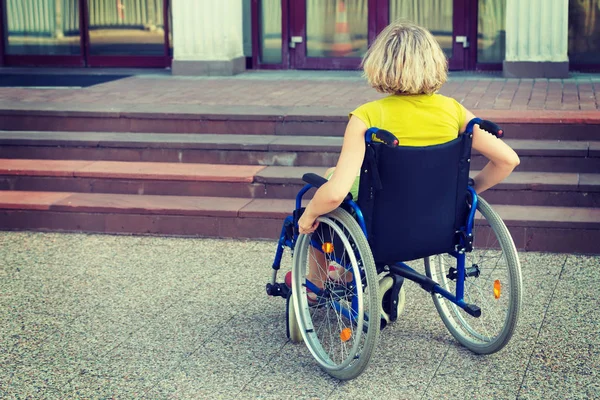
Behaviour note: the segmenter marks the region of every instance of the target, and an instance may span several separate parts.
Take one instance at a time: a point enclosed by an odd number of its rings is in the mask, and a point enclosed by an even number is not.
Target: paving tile
[[[244,389],[247,384],[251,383],[264,366],[265,361],[269,359],[269,353],[275,352],[282,346],[280,341],[273,343],[270,348],[260,347],[256,341],[257,335],[248,335],[233,343],[230,338],[219,338],[204,345],[201,351],[190,356],[172,370],[170,374],[148,393],[148,398],[163,397],[193,398],[212,397],[220,397],[229,398],[234,397]],[[246,349],[246,345],[257,346],[255,352]],[[264,335],[264,325],[257,325]],[[247,330],[246,326],[241,326],[240,332]]]
[[[450,336],[437,314],[429,295],[414,284],[407,285],[407,306],[400,319],[383,330],[379,347],[366,372],[354,381],[342,383],[322,372],[304,345],[290,345],[285,338],[285,300],[265,295],[264,286],[270,279],[276,241],[260,241],[70,234],[53,234],[0,232],[0,295],[15,289],[9,300],[27,308],[28,291],[46,290],[56,293],[56,301],[67,296],[63,312],[47,318],[35,313],[30,320],[18,317],[5,307],[0,307],[0,319],[18,328],[23,320],[33,342],[25,344],[9,364],[0,359],[0,388],[10,397],[55,398],[218,398],[287,398],[390,398],[451,397],[455,393],[467,393],[467,397],[513,398],[518,385],[511,385],[529,355],[533,354],[530,371],[520,395],[524,398],[554,397],[579,398],[595,398],[598,378],[591,369],[597,364],[597,308],[591,283],[597,280],[596,258],[524,252],[520,254],[525,288],[522,319],[514,339],[501,354],[478,358],[466,351]],[[545,307],[560,274],[560,279],[537,345],[533,347]],[[289,250],[285,253],[279,280],[291,265]],[[68,310],[79,301],[82,305],[75,319],[68,318]],[[4,389],[1,378],[16,376],[13,388]],[[467,368],[463,375],[472,379],[455,378],[458,368]],[[409,264],[422,272],[422,260]],[[47,254],[49,263],[40,263]]]
[[[449,396],[448,388],[452,387],[454,392],[478,393],[492,395],[496,393],[497,398],[515,398],[527,369],[529,357],[537,345],[536,339],[544,318],[544,314],[551,300],[552,293],[557,283],[566,256],[558,257],[553,255],[537,253],[521,253],[521,262],[523,278],[522,307],[516,331],[507,346],[499,352],[491,355],[476,355],[460,345],[450,347],[444,359],[441,363],[427,392],[427,397]],[[485,313],[486,309],[481,310]]]
[[[235,216],[239,210],[249,203],[249,199],[208,197],[174,196],[157,196],[147,195],[143,196],[133,195],[76,193],[62,201],[57,201],[51,208],[56,211],[107,213],[122,213],[176,215]]]
[[[16,375],[12,376],[5,392],[5,398],[16,399],[26,398],[45,399],[58,399],[62,398],[61,392],[49,386],[45,382],[38,380],[34,374],[29,373],[25,373],[22,375]]]
[[[260,166],[229,165],[221,164],[193,164],[171,163],[122,162],[106,161],[97,161],[76,170],[74,175],[78,177],[108,177],[112,179],[118,178],[137,179],[170,180],[197,181],[224,182],[252,182],[255,175],[266,167]]]
[[[0,191],[0,208],[5,209],[18,209],[41,210],[48,210],[54,204],[69,197],[72,193],[35,192],[23,191]]]
[[[600,340],[597,333],[600,328],[596,318],[588,318],[596,311],[596,295],[593,285],[582,285],[574,281],[561,279],[555,291],[534,351],[531,357],[530,364],[520,394],[521,398],[538,398],[550,395],[562,398],[596,398],[600,393],[600,380],[598,373],[600,362]]]
[[[600,256],[568,255],[564,268],[561,274],[561,280],[572,280],[581,283],[585,283],[600,282]]]
[[[139,382],[129,379],[124,379],[89,376],[85,375],[78,377],[62,388],[61,397],[69,399],[96,398],[114,399],[117,398],[139,398],[143,395],[143,391],[139,387]]]

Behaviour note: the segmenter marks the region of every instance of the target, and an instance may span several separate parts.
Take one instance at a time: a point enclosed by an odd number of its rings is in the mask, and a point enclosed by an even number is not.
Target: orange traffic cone
[[[342,57],[347,55],[353,51],[353,49],[350,35],[346,8],[344,0],[338,0],[337,3],[336,20],[336,24],[334,38],[334,42],[331,49],[334,56]]]

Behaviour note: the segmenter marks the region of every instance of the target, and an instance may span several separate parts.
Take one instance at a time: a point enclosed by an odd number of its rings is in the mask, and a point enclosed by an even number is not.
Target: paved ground
[[[327,109],[336,108],[350,111],[364,102],[382,97],[366,84],[357,71],[254,71],[231,77],[172,77],[168,71],[141,72],[144,74],[86,88],[39,89],[31,88],[0,88],[0,108],[31,104],[52,105],[73,105],[83,110],[137,107],[136,111],[156,109],[170,105],[234,106],[315,107]],[[448,83],[442,88],[441,93],[456,98],[468,109],[505,110],[567,110],[596,111],[600,104],[600,74],[574,74],[568,79],[505,79],[497,74],[469,73],[451,73]],[[102,70],[103,73],[127,73],[127,70]],[[40,70],[44,72],[56,72],[64,74],[64,70]],[[4,73],[19,72],[9,69],[3,69]],[[70,73],[82,73],[80,69]]]
[[[517,334],[507,348],[497,355],[478,357],[460,347],[445,330],[429,297],[414,285],[408,287],[408,305],[400,321],[384,331],[379,350],[367,371],[354,381],[342,383],[328,377],[316,365],[304,345],[292,345],[285,338],[284,300],[268,298],[264,292],[275,247],[272,242],[1,232],[0,243],[0,398],[148,398],[225,398],[314,398],[427,399],[431,398],[534,399],[579,399],[600,397],[600,320],[595,283],[600,283],[600,258],[560,254],[521,253],[525,289],[523,314]]]

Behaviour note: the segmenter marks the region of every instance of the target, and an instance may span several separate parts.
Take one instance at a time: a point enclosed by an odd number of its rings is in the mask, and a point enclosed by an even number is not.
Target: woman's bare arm
[[[352,116],[349,121],[345,133],[341,153],[334,172],[330,180],[321,186],[316,192],[313,198],[309,203],[299,221],[299,227],[300,233],[308,234],[314,231],[317,226],[315,219],[337,208],[341,203],[350,190],[360,170],[364,156],[365,148],[365,140],[364,136],[367,129],[366,125],[357,117]]]
[[[481,193],[503,181],[519,165],[520,161],[516,152],[505,143],[491,134],[483,130],[477,125],[474,126],[472,147],[487,158],[490,161],[474,179],[475,182],[474,189],[477,193]],[[468,122],[475,117],[472,113],[467,110],[467,119],[465,125],[461,128],[464,131]]]

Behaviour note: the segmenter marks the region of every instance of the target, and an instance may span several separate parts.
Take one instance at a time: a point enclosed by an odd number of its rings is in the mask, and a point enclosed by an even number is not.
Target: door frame
[[[33,66],[56,67],[121,67],[144,68],[165,68],[170,67],[172,60],[169,37],[170,27],[169,13],[170,9],[170,0],[163,0],[164,42],[164,50],[162,55],[153,56],[119,55],[98,55],[94,56],[90,54],[89,17],[87,0],[77,0],[79,8],[79,31],[80,55],[14,55],[6,54],[5,42],[8,35],[8,26],[6,8],[6,0],[0,0],[0,65],[7,66]]]

